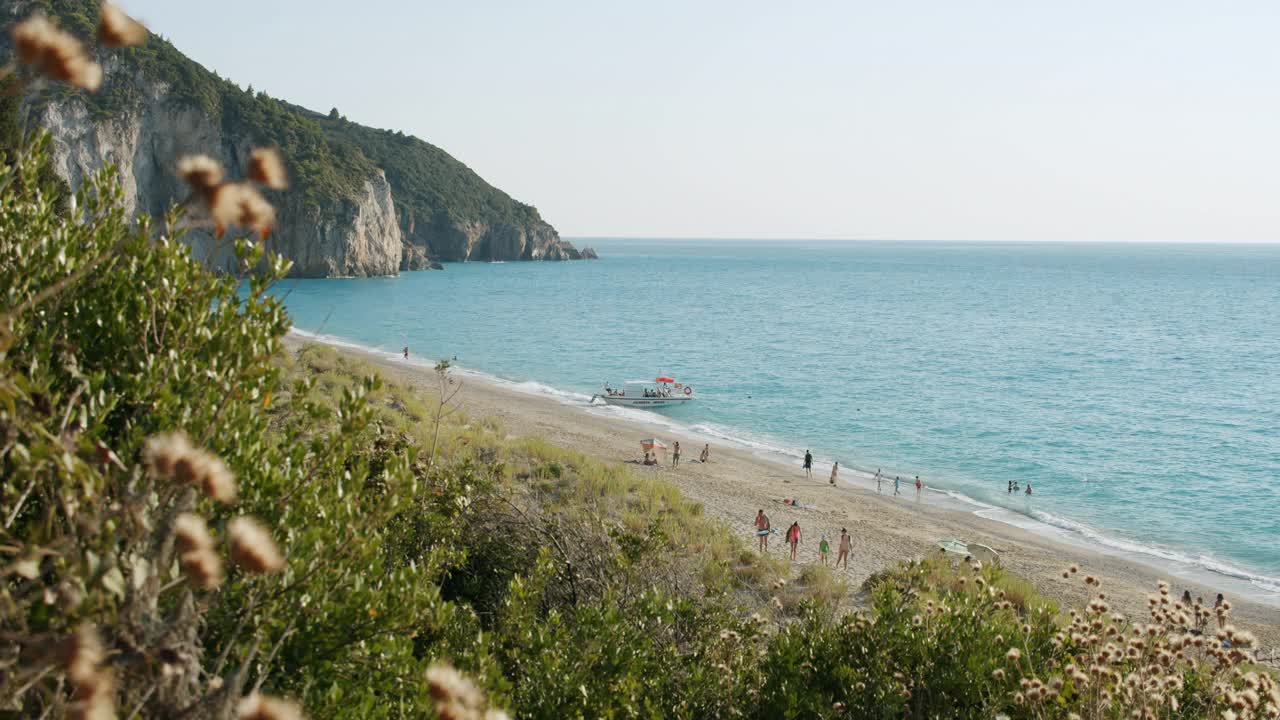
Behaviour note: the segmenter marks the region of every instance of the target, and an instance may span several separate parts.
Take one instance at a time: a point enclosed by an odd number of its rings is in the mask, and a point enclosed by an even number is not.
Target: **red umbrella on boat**
[[[661,383],[674,383],[675,379],[666,375],[657,377],[655,381]]]

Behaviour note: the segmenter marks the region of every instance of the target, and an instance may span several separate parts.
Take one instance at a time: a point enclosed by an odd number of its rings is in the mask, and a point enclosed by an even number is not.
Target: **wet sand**
[[[703,503],[706,513],[719,518],[750,547],[756,547],[753,523],[757,510],[763,509],[779,534],[770,539],[770,553],[781,559],[788,555],[780,533],[796,520],[804,531],[797,564],[818,562],[818,542],[824,534],[830,541],[833,562],[841,527],[849,529],[853,544],[847,568],[837,572],[855,592],[870,574],[897,562],[937,552],[937,541],[953,538],[994,548],[1006,568],[1031,582],[1042,593],[1071,607],[1082,607],[1089,597],[1081,580],[1088,573],[1100,579],[1113,608],[1137,619],[1146,617],[1146,600],[1161,579],[1171,582],[1175,597],[1185,589],[1211,603],[1219,589],[1199,581],[1175,578],[1169,572],[1133,559],[1091,549],[1085,543],[1061,541],[1002,522],[982,518],[960,502],[926,490],[918,501],[912,479],[902,478],[902,495],[894,498],[891,478],[879,495],[869,477],[843,471],[838,486],[828,484],[829,467],[815,468],[813,478],[807,480],[798,460],[793,466],[743,448],[712,444],[709,464],[696,461],[704,443],[700,438],[673,436],[669,430],[633,421],[605,417],[545,396],[524,393],[485,379],[467,376],[458,400],[469,415],[499,418],[509,435],[538,437],[607,462],[624,462],[636,472],[662,478],[677,485],[688,498]],[[1280,648],[1280,607],[1236,598],[1229,591],[1234,623],[1251,629],[1259,638],[1265,654]],[[387,375],[429,392],[434,380],[431,368],[369,351],[338,347],[379,367]],[[641,466],[640,439],[656,435],[666,442],[681,441],[681,466]],[[1063,569],[1074,563],[1082,568],[1079,576],[1069,581],[1061,577]],[[291,334],[286,345],[296,348],[315,339]],[[783,498],[797,498],[805,507],[788,507],[781,502]]]

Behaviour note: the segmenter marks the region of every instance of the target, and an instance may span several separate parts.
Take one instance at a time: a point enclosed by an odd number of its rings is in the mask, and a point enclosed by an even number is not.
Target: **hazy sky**
[[[1280,2],[985,2],[962,0],[931,2],[564,2],[249,0],[120,0],[124,7],[203,64],[240,83],[324,112],[335,106],[352,121],[409,132],[442,147],[514,197],[534,205],[566,235],[809,238],[1280,241]]]

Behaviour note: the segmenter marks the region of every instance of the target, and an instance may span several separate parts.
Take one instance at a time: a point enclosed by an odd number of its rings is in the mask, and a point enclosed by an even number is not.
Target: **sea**
[[[806,450],[843,468],[923,479],[929,489],[967,511],[1167,568],[1171,574],[1224,583],[1261,601],[1280,602],[1280,245],[1087,243],[761,241],[576,238],[601,252],[599,261],[555,263],[467,263],[376,279],[289,279],[275,286],[300,332],[396,355],[407,345],[416,363],[451,358],[457,367],[595,413],[644,418],[676,438],[740,446],[795,465]],[[668,374],[695,388],[697,403],[662,411],[593,407],[588,402],[601,386]],[[1012,481],[1034,494],[1007,492]]]

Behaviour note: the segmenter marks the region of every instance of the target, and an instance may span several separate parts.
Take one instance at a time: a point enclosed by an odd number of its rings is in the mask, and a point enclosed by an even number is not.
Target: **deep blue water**
[[[408,273],[398,278],[286,281],[278,286],[298,327],[393,351],[408,344],[417,356],[457,356],[462,367],[589,395],[606,379],[616,382],[668,373],[697,387],[700,403],[667,414],[687,426],[795,453],[811,447],[820,459],[924,477],[929,484],[1091,535],[1111,544],[1243,574],[1280,592],[1280,327],[1280,246],[588,240],[605,259],[581,263],[452,264],[443,272]],[[1034,484],[1033,499],[1006,494],[1008,480]]]

